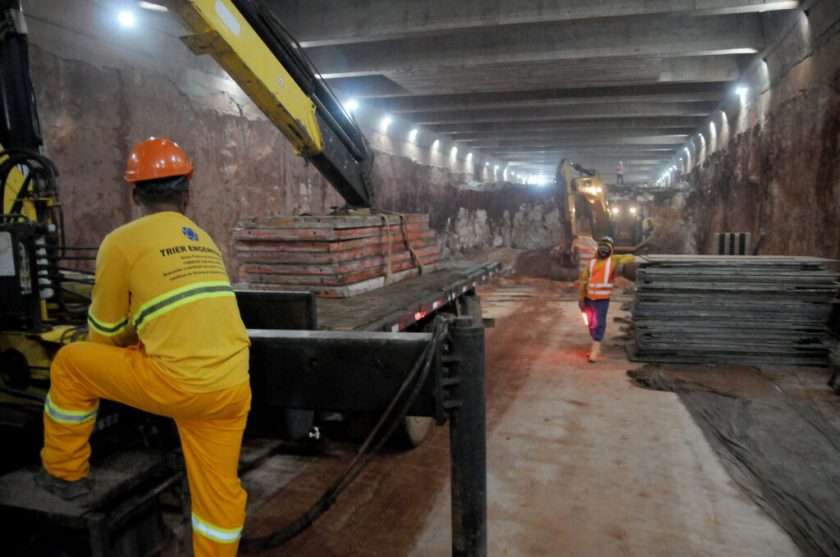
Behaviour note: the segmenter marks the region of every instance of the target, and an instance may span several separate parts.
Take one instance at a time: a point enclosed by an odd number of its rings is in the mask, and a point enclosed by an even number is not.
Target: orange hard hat
[[[149,180],[178,176],[186,176],[191,180],[193,172],[193,167],[185,152],[173,141],[161,138],[150,137],[136,145],[128,157],[124,178],[127,182],[132,183]]]

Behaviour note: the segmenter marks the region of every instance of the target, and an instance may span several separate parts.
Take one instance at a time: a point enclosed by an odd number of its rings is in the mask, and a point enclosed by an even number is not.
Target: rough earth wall
[[[232,276],[237,272],[230,229],[244,218],[279,214],[326,213],[345,202],[314,168],[295,155],[290,144],[210,57],[194,57],[178,39],[184,31],[170,15],[145,14],[142,29],[126,30],[114,27],[109,6],[78,0],[25,0],[30,48],[30,66],[47,153],[58,165],[68,243],[75,246],[97,246],[109,231],[137,216],[121,174],[129,151],[135,143],[153,134],[174,139],[187,151],[195,166],[191,205],[187,214],[215,238],[224,254]],[[424,151],[366,128],[376,152],[373,176],[379,207],[393,211],[429,213],[446,255],[452,256],[494,246],[534,247],[551,246],[559,241],[559,217],[549,191],[531,190],[480,192],[462,189],[457,185],[476,180],[476,166]]]
[[[431,225],[439,234],[445,254],[453,255],[496,247],[510,247],[528,249],[553,246],[562,240],[562,228],[559,209],[554,196],[554,188],[520,188],[480,191],[461,186],[468,181],[468,176],[454,173],[448,169],[419,164],[408,158],[377,152],[373,177],[379,206],[385,209],[400,212],[430,213]]]
[[[840,33],[835,35],[778,79],[746,108],[728,142],[720,149],[710,155],[686,177],[692,187],[682,216],[690,225],[691,244],[695,244],[699,253],[712,253],[714,232],[751,232],[755,239],[762,231],[766,235],[760,254],[809,255],[840,259],[840,93]]]
[[[230,230],[243,218],[276,214],[326,213],[344,201],[316,170],[294,154],[291,146],[267,120],[255,113],[255,108],[216,89],[199,90],[194,79],[172,80],[169,76],[128,68],[114,68],[61,57],[33,45],[30,63],[47,151],[59,166],[68,241],[71,245],[97,246],[106,233],[136,216],[122,176],[125,158],[134,143],[152,134],[173,137],[190,155],[196,168],[189,215],[215,238],[224,254],[231,274],[237,273]],[[528,189],[483,192],[459,188],[470,179],[447,168],[418,164],[409,158],[376,152],[373,176],[379,207],[393,211],[430,213],[432,227],[438,232],[445,255],[451,256],[498,246],[528,248],[550,246],[561,241],[560,217],[550,190]]]
[[[268,214],[321,212],[341,203],[341,199],[314,168],[304,166],[286,141],[268,121],[248,119],[212,109],[205,99],[190,100],[175,84],[163,77],[117,69],[101,68],[82,62],[62,59],[33,47],[31,54],[31,66],[41,122],[49,155],[58,165],[68,241],[72,245],[97,245],[107,232],[136,216],[122,174],[127,154],[134,143],[150,135],[163,135],[175,139],[191,155],[195,168],[189,215],[216,239],[228,262],[233,262],[230,230],[243,218]]]

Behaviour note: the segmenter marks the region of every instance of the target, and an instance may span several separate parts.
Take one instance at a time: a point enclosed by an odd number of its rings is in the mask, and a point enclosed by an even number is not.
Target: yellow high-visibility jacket
[[[579,300],[581,301],[585,298],[593,300],[606,299],[610,298],[614,286],[617,267],[635,261],[635,256],[628,254],[622,255],[612,255],[605,259],[600,259],[596,257],[590,260],[581,278],[579,285]]]
[[[175,212],[160,212],[143,217],[114,230],[103,240],[97,256],[95,281],[88,317],[90,340],[122,346],[139,343],[150,359],[182,388],[190,392],[212,392],[248,381],[249,341],[219,249],[207,233],[182,214]]]

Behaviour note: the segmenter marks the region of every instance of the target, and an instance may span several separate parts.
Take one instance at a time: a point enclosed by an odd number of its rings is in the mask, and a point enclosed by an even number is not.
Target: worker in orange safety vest
[[[615,242],[610,236],[604,236],[599,241],[595,258],[591,259],[579,283],[579,308],[587,315],[587,322],[593,342],[588,358],[593,363],[599,359],[601,352],[601,345],[606,329],[608,308],[615,281],[616,271],[620,267],[635,260],[634,255],[614,255]]]
[[[90,443],[101,397],[174,419],[183,449],[192,503],[193,550],[196,556],[235,556],[243,528],[247,496],[238,479],[238,461],[251,398],[248,368],[250,343],[220,251],[209,235],[183,214],[188,204],[193,167],[183,149],[168,139],[151,138],[136,145],[129,157],[124,177],[132,186],[132,197],[143,216],[109,233],[100,245],[88,317],[89,341],[70,343],[58,352],[49,371],[51,383],[44,410],[44,446],[40,454],[44,469],[35,477],[37,485],[65,499],[83,496],[90,491],[89,469]]]

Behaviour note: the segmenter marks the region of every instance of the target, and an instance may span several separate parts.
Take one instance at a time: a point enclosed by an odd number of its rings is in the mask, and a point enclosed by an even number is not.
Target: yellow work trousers
[[[185,459],[192,503],[193,548],[196,557],[236,555],[244,523],[247,494],[241,486],[237,472],[242,439],[251,400],[250,386],[247,381],[239,385],[214,392],[198,393],[184,391],[169,377],[138,347],[123,348],[91,342],[77,342],[64,347],[58,353],[51,366],[51,386],[45,407],[44,428],[44,446],[41,452],[42,463],[50,475],[72,481],[88,476],[90,450],[89,438],[93,430],[100,397],[115,401],[152,413],[174,418],[178,429]]]

